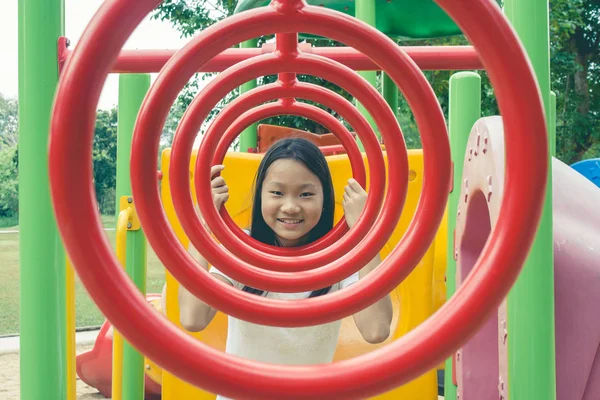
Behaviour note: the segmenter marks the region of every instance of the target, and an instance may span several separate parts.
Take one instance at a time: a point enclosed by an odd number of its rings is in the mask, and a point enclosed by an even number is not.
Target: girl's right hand
[[[225,167],[222,165],[216,165],[211,167],[211,180],[212,196],[215,207],[219,211],[221,207],[229,198],[229,191],[224,179],[222,176],[214,176],[221,172]]]

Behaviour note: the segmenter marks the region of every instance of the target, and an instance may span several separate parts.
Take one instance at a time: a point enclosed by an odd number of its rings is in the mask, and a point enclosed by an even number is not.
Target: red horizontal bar
[[[402,48],[416,63],[423,70],[481,70],[483,67],[475,50],[470,46],[410,46]],[[113,73],[157,73],[176,52],[176,50],[122,50],[112,70]],[[380,68],[367,57],[353,48],[345,47],[313,47],[309,44],[303,43],[300,46],[301,51],[324,56],[339,62],[357,71],[379,70]],[[225,50],[202,67],[198,72],[221,72],[233,65],[249,58],[262,54],[272,52],[275,48],[274,44],[267,44],[260,48],[251,49],[245,48],[236,48]],[[62,57],[67,60],[70,56],[73,50],[67,50],[62,53]]]

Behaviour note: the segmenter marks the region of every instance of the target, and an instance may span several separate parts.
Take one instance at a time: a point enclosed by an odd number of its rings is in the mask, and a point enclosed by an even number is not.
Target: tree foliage
[[[16,147],[18,142],[18,103],[16,99],[8,98],[4,96],[0,93],[0,149]]]
[[[581,159],[600,156],[600,79],[599,68],[600,22],[600,0],[550,0],[551,68],[551,85],[557,96],[557,157],[568,163],[572,163]],[[166,0],[155,11],[153,18],[170,21],[174,27],[180,31],[183,37],[189,37],[233,13],[238,0]],[[413,117],[404,98],[400,93],[398,116],[409,146],[417,147],[421,146]],[[426,75],[437,95],[446,117],[448,106],[448,79],[454,71],[426,71]],[[498,110],[493,90],[485,73],[482,71],[482,115],[498,115]],[[280,117],[261,122],[279,124],[308,130],[319,133],[323,128],[297,117]],[[468,44],[462,36],[429,40],[398,42],[402,45],[447,45]],[[196,93],[202,78],[197,77],[180,96],[176,109],[182,113]],[[349,95],[327,82],[311,77],[299,77],[336,90],[350,100]],[[238,93],[233,92],[215,107],[207,123]],[[313,44],[320,46],[335,46],[340,44],[325,40],[313,40]],[[263,77],[258,83],[272,82],[275,77]],[[259,39],[259,44],[271,38]]]
[[[115,210],[116,167],[117,149],[117,108],[110,110],[99,110],[97,114],[92,157],[93,157],[94,179],[94,184],[97,200],[101,213],[106,214],[114,214]]]
[[[18,214],[18,103],[16,99],[8,98],[0,94],[0,218],[12,217]]]
[[[18,212],[18,154],[17,145],[10,147],[8,146],[0,147],[0,216],[2,218],[15,216]]]

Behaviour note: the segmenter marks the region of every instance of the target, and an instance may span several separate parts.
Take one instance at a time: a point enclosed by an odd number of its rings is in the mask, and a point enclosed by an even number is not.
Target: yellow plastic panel
[[[432,292],[434,253],[433,244],[425,257],[403,283],[391,293],[394,310],[392,333],[387,341],[379,345],[370,345],[362,339],[351,317],[344,319],[334,360],[340,360],[353,357],[383,346],[408,332],[422,322],[432,314],[434,305]],[[238,225],[245,228],[249,225],[254,177],[262,156],[258,154],[238,153],[229,153],[224,161],[225,169],[222,174],[228,184],[230,191],[230,198],[226,207]],[[401,219],[388,244],[381,252],[382,257],[386,257],[400,239],[411,220],[417,205],[422,186],[423,164],[422,151],[409,151],[409,161],[412,172],[408,195]],[[437,373],[433,370],[401,387],[377,397],[374,399],[388,399],[437,400]],[[162,379],[164,400],[189,399],[199,400],[215,399],[215,395],[193,387],[165,371]],[[351,175],[350,165],[346,155],[328,156],[328,161],[332,173],[337,202],[335,216],[337,222],[343,214],[341,203],[343,189]],[[163,180],[162,185],[162,200],[167,215],[177,235],[183,244],[187,247],[187,239],[174,213],[169,187],[168,170],[171,151],[165,150],[162,159]],[[193,336],[215,348],[224,351],[227,331],[227,317],[220,312],[206,330]],[[178,283],[167,271],[167,285],[166,306],[168,318],[179,326],[178,295]],[[192,158],[191,170],[196,159]]]

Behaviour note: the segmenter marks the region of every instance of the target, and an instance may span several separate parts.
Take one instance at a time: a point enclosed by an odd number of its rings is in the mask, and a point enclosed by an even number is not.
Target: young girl
[[[331,175],[325,158],[319,149],[309,141],[297,138],[279,140],[266,153],[257,171],[250,234],[254,238],[264,243],[287,247],[301,246],[319,239],[332,229],[334,221],[334,195]],[[297,328],[284,328],[258,325],[229,316],[226,353],[262,362],[278,364],[312,364],[332,362],[342,321],[315,326]],[[243,291],[270,298],[292,300],[325,295],[357,282],[378,266],[382,259],[378,256],[355,274],[332,286],[311,292],[295,293],[284,293],[264,292],[237,282],[218,270],[218,266],[211,266],[197,250],[190,245],[189,253],[216,278]],[[389,335],[392,316],[392,306],[390,298],[386,296],[375,304],[353,315],[357,328],[368,343],[382,343]],[[179,298],[181,323],[188,331],[201,331],[210,323],[217,311],[197,298],[180,285]],[[354,226],[365,205],[367,194],[356,180],[350,179],[345,189],[343,204],[346,221],[350,228]],[[214,205],[219,209],[230,197],[223,177],[214,177],[211,182]],[[219,165],[212,168],[210,173],[213,177],[225,167]]]

